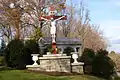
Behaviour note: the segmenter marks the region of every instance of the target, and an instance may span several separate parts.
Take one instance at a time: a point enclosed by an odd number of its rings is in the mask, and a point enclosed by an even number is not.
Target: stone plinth
[[[38,58],[40,65],[28,65],[25,67],[29,70],[39,71],[48,72],[67,72],[68,73],[73,72],[82,74],[83,72],[83,67],[84,63],[78,62],[70,63],[71,56],[67,56],[63,54],[51,54],[49,55],[43,55],[43,57],[40,57]]]
[[[58,72],[70,72],[70,58],[72,57],[58,54],[53,54],[55,55],[52,54],[50,55],[43,55],[43,57],[39,57],[40,64],[40,68],[43,69],[40,71],[48,71],[53,72],[51,71]]]
[[[40,69],[40,65],[27,65],[26,67],[28,70],[39,71]]]
[[[48,55],[43,55],[43,57],[60,57],[63,56],[61,57],[66,56],[68,55],[64,54],[50,54]]]
[[[80,62],[76,63],[73,63],[71,64],[72,68],[72,72],[76,72],[77,73],[83,74],[83,67],[84,63]]]

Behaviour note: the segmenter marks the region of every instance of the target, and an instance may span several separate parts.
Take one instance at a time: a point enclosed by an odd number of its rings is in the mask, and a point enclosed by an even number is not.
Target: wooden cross
[[[55,7],[50,7],[51,11],[49,11],[54,13],[50,13],[50,15],[48,16],[40,16],[40,21],[49,21],[51,23],[50,34],[51,32],[52,42],[52,48],[54,49],[53,53],[56,54],[57,52],[56,39],[56,21],[61,20],[66,20],[67,18],[67,16],[63,15],[60,16],[56,16],[54,12],[55,10],[53,8]]]

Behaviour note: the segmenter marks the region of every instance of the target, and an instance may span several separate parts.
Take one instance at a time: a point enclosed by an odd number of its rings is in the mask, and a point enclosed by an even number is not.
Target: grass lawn
[[[102,80],[104,79],[100,79],[92,76],[84,75],[70,76],[50,76],[43,74],[35,73],[23,70],[6,70],[4,71],[0,71],[0,80]]]

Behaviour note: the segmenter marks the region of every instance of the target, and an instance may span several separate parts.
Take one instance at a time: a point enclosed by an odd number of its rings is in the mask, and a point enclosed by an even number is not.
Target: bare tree
[[[43,9],[50,5],[50,0],[18,0],[20,1],[16,0],[0,0],[0,19],[4,22],[0,22],[5,25],[6,21],[10,27],[8,28],[9,27],[3,28],[6,26],[0,26],[2,27],[1,29],[5,28],[4,29],[12,30],[12,33],[11,35],[12,37],[14,32],[16,36],[14,37],[19,38],[32,37],[36,38],[41,37],[41,32],[42,32],[41,30],[43,26],[44,25],[40,25],[43,23],[39,21],[39,18],[43,11]],[[8,6],[12,3],[13,3],[15,4],[15,8],[12,9]],[[60,0],[54,0],[54,3],[56,3],[60,2]],[[2,33],[6,31],[4,31],[2,30]],[[25,35],[25,34],[29,34],[30,35]],[[7,35],[2,35],[5,36]],[[36,32],[37,30],[38,32]],[[3,33],[5,34],[7,33]],[[36,35],[37,33],[37,37]],[[8,34],[7,36],[9,36]],[[39,36],[38,34],[39,33]]]
[[[44,36],[50,36],[49,32],[50,26],[50,24],[46,22],[39,21],[39,17],[43,15],[47,15],[47,13],[45,13],[45,9],[50,6],[48,5],[54,4],[55,8],[58,9],[58,5],[62,2],[61,1],[65,2],[67,0],[53,0],[53,2],[51,2],[51,0],[14,0],[0,0],[0,21],[1,19],[0,26],[0,30],[2,38],[4,35],[8,40],[9,41],[15,37],[18,38],[27,38],[25,37],[33,38],[37,40],[43,35]],[[89,48],[93,48],[91,49],[97,50],[100,48],[106,47],[105,46],[105,44],[103,36],[101,36],[102,34],[96,26],[90,25],[89,10],[85,8],[85,6],[81,0],[79,12],[79,18],[77,19],[76,20],[74,16],[76,12],[71,2],[71,6],[67,6],[67,10],[70,15],[68,15],[68,19],[69,20],[65,21],[58,22],[57,29],[58,29],[58,33],[56,34],[60,34],[57,36],[64,37],[75,37],[80,38],[83,44],[82,45],[82,51],[85,47]],[[9,6],[10,3],[14,3],[15,5],[15,9],[11,9]]]
[[[90,22],[89,14],[89,10],[84,8],[86,7],[85,6],[81,0],[80,4],[80,8],[78,14],[79,15],[79,19],[76,25],[75,31],[73,32],[77,32],[75,34],[75,36],[80,38],[82,42],[82,52],[84,50],[85,46],[85,41],[87,34],[89,34],[88,28],[90,27],[89,24],[90,26],[89,20]]]
[[[106,45],[105,40],[103,36],[103,32],[101,30],[100,32],[99,26],[95,25],[91,25],[90,23],[89,10],[85,8],[85,6],[81,0],[80,6],[79,17],[79,19],[77,23],[76,24],[75,29],[74,33],[75,31],[75,37],[80,38],[82,42],[82,50],[83,52],[84,48],[90,48],[96,51],[102,48],[103,49],[104,48],[105,50],[107,43]]]
[[[85,47],[88,48],[92,49],[96,51],[100,49],[106,49],[107,43],[106,45],[105,40],[103,36],[103,32],[101,31],[100,31],[99,27],[95,25],[92,25],[88,28],[89,34],[88,33],[84,42]]]
[[[65,12],[65,13],[67,16],[67,20],[66,20],[59,22],[59,24],[57,26],[58,32],[57,33],[58,37],[73,37],[71,35],[73,31],[74,27],[72,26],[75,26],[75,22],[76,20],[74,16],[75,15],[75,11],[72,1],[70,0],[71,4],[72,5],[66,5]]]
[[[18,38],[20,37],[20,28],[19,30],[20,26],[20,9],[18,7],[14,8],[10,8],[9,4],[10,6],[10,3],[16,2],[16,0],[10,0],[12,1],[7,0],[5,1],[1,0],[0,2],[1,16],[1,17],[5,18],[4,21],[5,21],[9,24],[11,25],[9,26],[13,26],[16,33],[15,37]]]
[[[115,65],[116,72],[117,70],[119,73],[120,69],[120,54],[114,53],[110,53],[109,56],[115,63],[116,67]]]
[[[47,36],[49,36],[49,30],[50,24],[47,22],[43,21],[39,21],[40,16],[44,16],[42,15],[47,16],[48,16],[48,12],[47,14],[46,9],[47,8],[52,4],[54,5],[57,10],[57,5],[58,7],[59,3],[67,1],[65,0],[51,0],[53,1],[49,0],[25,0],[25,2],[23,2],[29,4],[29,7],[33,10],[31,12],[27,12],[27,16],[29,16],[29,19],[27,20],[27,24],[29,24],[33,26],[35,30],[32,31],[36,31],[32,33],[34,34],[32,35],[31,36],[38,39],[39,36],[39,39],[42,35]],[[35,33],[39,33],[39,35],[37,34]],[[24,20],[27,18],[25,17],[24,16],[25,19]],[[26,24],[25,20],[24,23]],[[37,30],[39,32],[36,32]],[[36,34],[37,36],[35,36]],[[28,21],[29,20],[31,21]]]

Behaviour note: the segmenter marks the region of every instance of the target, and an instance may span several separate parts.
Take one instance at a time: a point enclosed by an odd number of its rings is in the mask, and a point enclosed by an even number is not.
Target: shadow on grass
[[[39,71],[25,70],[29,72],[30,72],[43,74],[51,76],[68,76],[81,75],[81,74],[73,72],[74,73],[62,72],[51,72]]]

